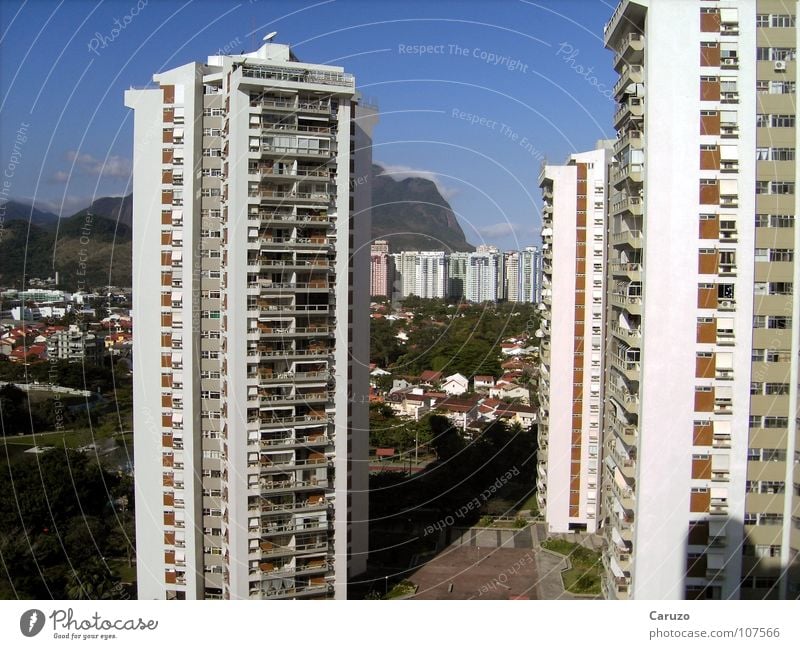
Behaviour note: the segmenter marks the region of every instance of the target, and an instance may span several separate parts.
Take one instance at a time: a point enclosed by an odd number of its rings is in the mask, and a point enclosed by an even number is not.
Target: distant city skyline
[[[376,132],[374,159],[397,179],[405,174],[432,178],[450,203],[470,243],[517,249],[539,242],[541,203],[536,181],[543,159],[561,164],[570,153],[591,148],[598,139],[613,136],[610,121],[614,103],[602,95],[602,87],[614,85],[609,53],[602,46],[602,28],[613,8],[610,2],[529,3],[494,2],[490,13],[478,3],[367,3],[344,0],[335,3],[287,2],[192,5],[191,10],[175,2],[86,5],[78,4],[3,2],[0,8],[0,44],[5,52],[0,67],[3,80],[0,161],[4,170],[13,164],[5,198],[36,203],[36,207],[70,215],[101,197],[131,193],[132,121],[117,100],[126,88],[150,84],[150,73],[201,59],[210,51],[233,54],[252,50],[263,34],[277,29],[281,41],[291,43],[301,59],[346,66],[355,73],[364,96],[379,105],[381,122]]]

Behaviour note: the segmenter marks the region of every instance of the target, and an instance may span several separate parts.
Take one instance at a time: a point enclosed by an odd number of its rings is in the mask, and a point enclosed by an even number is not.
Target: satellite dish
[[[274,32],[271,32],[265,36],[264,36],[262,40],[266,42],[270,41],[277,35],[277,31],[272,31]]]

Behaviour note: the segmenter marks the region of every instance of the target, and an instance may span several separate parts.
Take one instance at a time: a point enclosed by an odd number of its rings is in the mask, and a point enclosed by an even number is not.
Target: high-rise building
[[[488,249],[484,247],[479,247],[479,251],[472,253],[468,253],[466,264],[466,284],[465,299],[471,302],[478,303],[489,301],[497,301],[498,271],[498,262],[499,254],[496,249]]]
[[[126,91],[125,104],[134,110],[133,280],[135,332],[134,412],[138,588],[141,599],[272,599],[346,596],[348,574],[364,570],[366,554],[367,400],[353,397],[368,387],[369,184],[350,180],[370,174],[371,133],[376,111],[358,103],[353,77],[339,67],[299,62],[288,46],[267,42],[257,51],[238,56],[215,56],[153,75],[156,88]]]
[[[373,296],[391,297],[391,292],[393,280],[392,274],[393,260],[389,253],[389,246],[387,241],[383,240],[376,240],[371,246],[370,289],[370,294]]]
[[[542,272],[541,263],[541,254],[537,248],[530,246],[519,252],[519,285],[518,302],[535,303],[540,302],[541,294],[541,276]]]
[[[566,165],[545,165],[538,179],[543,192],[542,232],[543,274],[540,339],[540,354],[537,498],[550,532],[561,533],[573,531],[596,532],[601,521],[600,508],[602,424],[603,338],[603,295],[608,171],[611,159],[610,142],[600,142],[597,150],[571,155]]]
[[[510,302],[519,302],[520,286],[520,255],[519,251],[508,251],[502,254],[504,259],[503,270],[504,298]]]
[[[447,257],[444,251],[422,251],[416,253],[415,264],[415,282],[413,294],[422,298],[446,298],[448,281],[447,268]]]
[[[395,273],[395,289],[401,299],[409,296],[415,294],[417,283],[417,257],[419,253],[415,251],[404,251],[392,255],[394,263]]]
[[[455,298],[464,298],[466,294],[467,266],[467,262],[469,253],[463,252],[454,252],[450,254],[448,262],[448,296]]]
[[[614,150],[608,256],[605,458],[606,595],[613,598],[673,599],[688,598],[797,598],[800,594],[800,494],[798,474],[797,409],[800,304],[798,268],[796,130],[797,44],[796,3],[783,0],[622,0],[605,29],[605,45],[614,52],[617,141]]]

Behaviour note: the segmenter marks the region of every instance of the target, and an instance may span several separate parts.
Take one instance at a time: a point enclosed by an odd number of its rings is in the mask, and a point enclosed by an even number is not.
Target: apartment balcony
[[[640,362],[638,361],[628,359],[612,354],[610,357],[613,366],[629,380],[638,382],[640,375]]]
[[[327,149],[316,147],[310,147],[288,146],[263,143],[260,146],[260,150],[263,155],[279,156],[279,159],[295,158],[302,159],[330,160],[335,159],[337,151],[333,148]]]
[[[611,262],[609,265],[612,275],[626,278],[632,281],[641,282],[641,274],[642,268],[641,264],[637,263],[615,262]]]
[[[261,553],[262,557],[269,557],[286,556],[308,554],[318,554],[327,551],[330,544],[328,541],[319,541],[299,544],[292,546],[283,546],[267,541],[262,541],[260,544]]]
[[[251,264],[249,264],[247,270],[250,272],[258,272],[267,268],[275,268],[285,270],[293,270],[297,269],[304,270],[325,271],[332,272],[334,269],[334,264],[326,258],[321,258],[307,260],[303,259],[275,260],[266,259],[260,260],[256,260]]]
[[[616,435],[628,446],[635,445],[638,439],[637,425],[626,423],[618,419],[611,419],[611,430]]]
[[[267,524],[261,526],[260,531],[262,537],[278,536],[285,535],[293,535],[297,533],[312,532],[318,533],[331,531],[333,522],[324,520],[323,521],[305,522],[300,522],[293,524]]]
[[[619,484],[619,479],[612,479],[610,482],[612,493],[618,502],[624,509],[632,512],[635,511],[635,499],[633,489],[629,486]]]
[[[630,329],[614,324],[610,325],[611,333],[631,347],[640,347],[641,343],[641,333],[639,329]]]
[[[642,305],[642,298],[639,296],[630,296],[624,293],[612,292],[610,298],[612,305],[619,307],[627,311],[633,315],[641,315]]]
[[[247,193],[250,198],[258,198],[262,204],[286,204],[288,203],[300,205],[320,205],[327,206],[331,201],[335,200],[336,195],[332,193],[319,193],[287,191],[258,190]]]
[[[709,509],[709,513],[713,516],[727,516],[728,512],[728,502],[727,498],[716,498],[712,497],[710,501]]]
[[[289,472],[297,470],[318,469],[330,468],[333,464],[325,457],[300,460],[291,459],[272,461],[269,456],[262,456],[260,462],[260,471],[263,476],[264,474]]]
[[[619,107],[616,111],[613,118],[613,122],[615,130],[621,130],[624,124],[631,120],[639,122],[644,116],[644,99],[636,96],[626,96],[620,103]]]
[[[328,115],[332,114],[332,108],[330,102],[315,102],[299,101],[294,97],[290,99],[267,99],[255,100],[250,102],[250,107],[255,108],[267,108],[271,112],[275,111],[288,112],[299,112],[315,114],[323,114]]]
[[[266,251],[273,250],[281,252],[287,249],[330,250],[333,246],[335,242],[326,236],[310,237],[271,237],[263,236],[258,238],[261,249]]]
[[[607,385],[607,390],[609,395],[617,400],[620,406],[626,411],[631,414],[638,414],[639,400],[638,395],[630,393],[628,390],[618,385],[612,381],[609,381]]]
[[[264,122],[262,121],[259,128],[264,133],[274,133],[307,134],[313,134],[317,136],[333,135],[333,131],[330,125],[322,126],[299,125],[295,123],[277,122]]]
[[[256,218],[260,220],[263,225],[277,223],[289,225],[307,225],[323,227],[331,226],[334,222],[334,218],[326,213],[315,215],[297,215],[289,213],[278,212],[271,210],[261,210],[256,213],[250,213],[248,218]]]
[[[645,39],[644,35],[639,33],[630,33],[623,37],[620,41],[617,52],[614,57],[613,65],[614,69],[620,71],[623,65],[638,65],[643,64]]]
[[[260,394],[258,400],[262,410],[286,406],[290,406],[307,403],[325,403],[333,400],[333,392],[323,391],[310,393],[297,393],[290,395],[268,394]]]
[[[310,425],[312,426],[330,423],[330,419],[327,414],[321,413],[312,414],[280,417],[263,417],[257,418],[253,421],[259,424],[261,428],[293,426]]]
[[[643,83],[644,78],[643,71],[643,66],[638,64],[633,64],[629,65],[624,65],[620,73],[620,77],[612,89],[612,97],[621,98],[624,94],[628,94],[627,90],[630,85],[639,83]],[[617,152],[615,146],[615,153]]]
[[[643,245],[643,238],[641,230],[628,230],[630,229],[611,234],[612,244],[617,247],[626,245],[634,249],[641,249]]]
[[[316,337],[332,335],[335,333],[335,328],[328,326],[311,326],[309,327],[257,327],[261,338],[269,339],[278,338],[295,337],[299,338],[306,337]]]
[[[257,512],[267,515],[272,515],[284,513],[317,512],[326,510],[333,506],[330,500],[320,497],[312,500],[312,498],[295,501],[291,503],[276,503],[268,501],[263,501]]]
[[[286,294],[292,294],[298,291],[313,293],[328,293],[334,291],[334,287],[326,281],[322,280],[313,282],[272,282],[268,280],[262,280],[256,283],[254,287],[259,289],[259,295]]]
[[[323,179],[327,181],[333,181],[335,177],[334,171],[326,167],[293,167],[264,164],[259,164],[248,167],[248,174],[252,176],[281,180],[289,179],[293,182],[297,180],[302,180],[307,179],[312,180]]]
[[[259,565],[259,572],[264,580],[279,578],[305,576],[309,575],[326,573],[333,569],[334,565],[332,561],[316,560],[299,566],[295,566],[287,564],[281,565],[277,565],[272,562],[264,562]]]
[[[294,385],[301,383],[314,384],[326,383],[331,377],[331,373],[327,371],[289,372],[279,372],[273,373],[265,371],[260,376],[260,384],[275,385],[281,384]]]
[[[256,488],[263,494],[268,494],[289,493],[303,491],[311,491],[328,488],[328,482],[326,479],[298,480],[291,480],[271,481],[262,478],[259,482]]]
[[[635,478],[635,469],[636,465],[635,460],[631,458],[619,453],[612,447],[606,456],[606,461],[611,461],[625,478],[628,481],[633,481]]]
[[[324,448],[333,444],[333,440],[326,435],[317,435],[294,437],[289,437],[277,439],[263,439],[258,442],[260,448],[276,451],[299,449]]]
[[[618,188],[624,184],[628,183],[637,185],[642,183],[643,179],[643,164],[627,164],[622,167],[614,166],[611,176],[611,180],[613,185]]]
[[[331,304],[267,304],[261,303],[257,304],[256,308],[261,311],[258,319],[268,319],[276,317],[277,314],[284,315],[304,315],[308,314],[323,315],[328,315],[336,307]]]
[[[248,360],[252,361],[282,359],[286,360],[301,359],[299,360],[312,359],[326,360],[332,355],[334,350],[331,348],[322,347],[310,349],[287,349],[265,350],[252,352],[248,352]],[[267,369],[263,369],[259,374],[259,378],[263,377],[268,378],[272,375]]]
[[[259,599],[272,600],[318,597],[322,595],[333,595],[334,589],[332,584],[317,584],[301,587],[266,590]]]
[[[643,214],[643,200],[637,196],[625,196],[625,197],[613,203],[611,207],[612,214],[616,216],[628,213],[632,215],[641,217]]]

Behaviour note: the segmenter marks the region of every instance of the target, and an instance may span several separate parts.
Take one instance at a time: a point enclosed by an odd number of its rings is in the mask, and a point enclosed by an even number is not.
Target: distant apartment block
[[[371,246],[370,285],[370,292],[371,296],[391,297],[393,277],[393,259],[389,253],[389,245],[387,241],[383,240],[376,240]]]
[[[465,296],[467,301],[478,303],[489,301],[493,302],[498,299],[498,261],[500,256],[495,249],[468,253],[466,264],[466,287]]]
[[[467,271],[467,266],[469,253],[463,252],[454,252],[449,254],[448,273],[448,297],[464,299],[466,295]]]
[[[447,255],[441,251],[423,251],[416,254],[415,265],[415,280],[413,294],[422,298],[443,298],[447,296]]]
[[[540,338],[540,357],[537,498],[550,532],[597,532],[602,519],[600,515],[602,435],[603,329],[603,294],[608,171],[611,160],[610,143],[595,150],[571,155],[566,165],[548,165],[542,168],[539,180],[543,195],[542,251],[543,265],[541,328],[537,333]],[[533,269],[533,251],[527,251],[528,266]]]
[[[54,332],[47,338],[47,354],[49,359],[55,359],[67,361],[71,363],[85,363],[98,364],[102,361],[104,349],[104,341],[92,333],[86,331],[74,324],[65,329]]]

